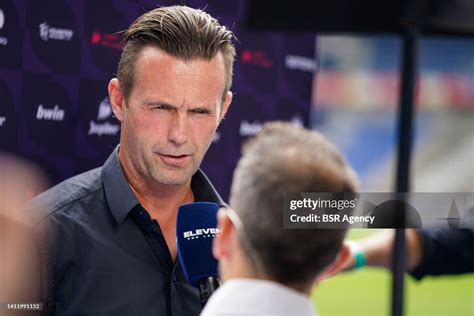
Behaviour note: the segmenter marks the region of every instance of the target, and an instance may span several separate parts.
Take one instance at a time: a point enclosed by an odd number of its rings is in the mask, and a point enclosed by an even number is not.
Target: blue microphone
[[[218,274],[217,261],[212,254],[212,241],[218,232],[217,225],[217,212],[220,206],[216,203],[204,202],[197,202],[180,206],[178,211],[176,232],[178,256],[185,276],[189,283],[198,288],[200,292],[201,303],[203,308],[212,294],[221,284]]]

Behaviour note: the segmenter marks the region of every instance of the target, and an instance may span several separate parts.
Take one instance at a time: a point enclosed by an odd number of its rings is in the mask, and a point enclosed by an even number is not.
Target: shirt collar
[[[118,156],[119,144],[104,164],[102,170],[102,178],[107,202],[116,221],[120,224],[134,207],[139,204],[138,200],[133,193],[126,178],[119,161]],[[191,186],[196,201],[204,201],[216,203],[225,208],[226,204],[222,199],[208,178],[202,170],[198,169],[191,179]]]
[[[117,146],[103,166],[102,171],[102,178],[107,202],[115,219],[119,224],[123,222],[128,213],[139,203],[132,191],[127,181],[124,173],[121,167],[118,157],[118,152],[119,146]]]
[[[316,312],[315,308],[310,298],[303,294],[295,290],[278,283],[272,281],[252,279],[232,279],[225,282],[211,297],[201,315],[204,316],[223,315],[227,314],[232,315],[288,315],[315,316]]]

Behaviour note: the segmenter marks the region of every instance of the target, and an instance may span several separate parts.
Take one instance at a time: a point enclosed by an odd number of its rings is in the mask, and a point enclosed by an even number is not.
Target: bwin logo
[[[105,97],[101,102],[99,106],[99,108],[97,118],[98,121],[109,119],[107,118],[111,117],[112,113],[111,105],[108,97]]]
[[[2,9],[0,9],[0,29],[2,29],[3,28],[5,19],[4,14]]]
[[[201,237],[206,238],[212,238],[219,233],[219,229],[217,228],[204,228],[202,229],[197,229],[194,231],[187,231],[183,233],[184,238],[186,238],[186,240],[197,239]]]
[[[56,104],[53,109],[43,107],[42,103],[41,105],[40,103],[37,110],[36,117],[38,120],[59,121],[63,121],[65,116],[65,110],[64,110],[60,108]]]

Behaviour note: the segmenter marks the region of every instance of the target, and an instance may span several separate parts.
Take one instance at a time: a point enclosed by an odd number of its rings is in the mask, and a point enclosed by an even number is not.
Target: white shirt
[[[249,279],[231,279],[223,284],[210,298],[202,312],[201,316],[218,316],[257,315],[261,316],[280,315],[316,316],[316,313],[314,305],[309,297],[295,290],[275,282],[263,280]]]

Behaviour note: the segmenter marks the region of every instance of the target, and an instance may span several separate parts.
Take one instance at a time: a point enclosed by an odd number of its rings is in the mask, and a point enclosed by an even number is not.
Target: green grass
[[[362,315],[366,316],[379,315],[390,315],[391,293],[391,274],[387,270],[374,268],[366,268],[359,271],[342,273],[319,284],[314,290],[312,296],[319,314],[325,316]],[[474,274],[469,275],[434,277],[427,277],[418,282],[408,275],[405,279],[405,316],[440,315],[447,316],[474,315]],[[375,231],[361,230],[350,232],[349,237],[353,239],[360,238]]]

